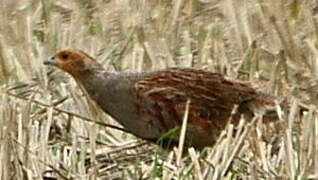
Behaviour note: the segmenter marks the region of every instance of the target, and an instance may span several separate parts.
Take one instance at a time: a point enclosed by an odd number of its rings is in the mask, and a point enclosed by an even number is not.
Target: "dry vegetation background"
[[[318,179],[318,143],[317,102],[318,92],[318,1],[314,0],[158,0],[68,0],[1,0],[0,5],[0,179],[181,179]],[[221,73],[250,82],[257,88],[281,98],[285,98],[291,103],[290,112],[284,119],[286,126],[279,127],[279,133],[264,127],[256,118],[254,123],[250,124],[243,121],[237,128],[229,126],[223,134],[215,147],[199,152],[190,149],[179,161],[177,150],[164,151],[157,147],[113,128],[107,127],[103,123],[118,125],[86,99],[72,78],[56,69],[44,67],[42,63],[45,58],[57,50],[66,47],[80,48],[96,58],[110,71],[135,71],[152,70],[168,67],[193,67]],[[267,141],[262,137],[264,132],[277,137],[275,141]],[[301,118],[296,113],[300,106],[309,110]],[[104,122],[98,124],[93,121]]]

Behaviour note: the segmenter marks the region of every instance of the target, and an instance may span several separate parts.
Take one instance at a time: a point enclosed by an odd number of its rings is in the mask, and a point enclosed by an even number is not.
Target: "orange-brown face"
[[[74,49],[65,49],[63,50],[58,51],[52,56],[51,56],[46,60],[44,62],[45,65],[52,65],[57,67],[67,72],[73,76],[75,78],[79,78],[85,70],[88,64],[92,62],[94,60],[84,53],[78,50]]]

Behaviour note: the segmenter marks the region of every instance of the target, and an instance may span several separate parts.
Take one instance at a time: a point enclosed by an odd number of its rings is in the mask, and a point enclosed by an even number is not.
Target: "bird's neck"
[[[118,90],[115,83],[114,84],[114,79],[116,76],[117,78],[116,73],[109,72],[105,70],[101,70],[99,71],[95,71],[92,73],[87,74],[87,76],[83,77],[81,78],[83,79],[77,79],[77,81],[85,90],[93,101],[94,101],[107,113],[115,117],[117,115],[115,114],[113,109],[114,103],[116,103],[118,98],[117,96]]]
[[[108,71],[102,67],[102,65],[98,63],[93,63],[95,64],[90,64],[81,74],[76,77],[74,77],[77,82],[83,86],[90,96],[95,100],[96,92],[104,91],[105,93],[109,90],[108,89],[103,87],[109,82],[109,80],[113,73]]]
[[[97,78],[98,74],[100,74],[102,72],[106,72],[102,65],[96,62],[94,62],[84,66],[86,67],[74,72],[70,72],[70,73],[76,81],[80,82],[83,85],[87,84],[87,82],[91,82],[90,81]]]

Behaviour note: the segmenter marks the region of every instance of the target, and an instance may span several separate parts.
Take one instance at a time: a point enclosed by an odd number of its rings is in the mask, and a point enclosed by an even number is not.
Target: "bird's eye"
[[[62,54],[61,57],[63,57],[61,58],[65,60],[68,59],[69,55],[68,57],[68,54]]]

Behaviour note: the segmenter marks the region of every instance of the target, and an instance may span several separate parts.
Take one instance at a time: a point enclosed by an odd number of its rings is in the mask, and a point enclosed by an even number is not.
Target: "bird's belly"
[[[162,134],[165,130],[159,122],[157,121],[144,116],[139,116],[133,108],[126,108],[130,106],[123,106],[120,104],[116,103],[112,103],[112,106],[109,106],[97,101],[97,102],[104,112],[111,116],[113,119],[119,123],[127,130],[131,133],[139,137],[148,139],[152,139],[156,138]]]
[[[160,135],[166,131],[159,122],[152,119],[150,119],[146,117],[141,117],[137,116],[133,113],[130,114],[126,114],[125,117],[120,117],[117,118],[115,117],[119,123],[123,125],[125,129],[126,129],[137,136],[142,138],[149,139],[155,139],[159,137]],[[127,115],[129,115],[129,121],[120,121],[124,118],[126,118]]]
[[[169,126],[162,124],[162,120],[156,119],[150,116],[143,115],[141,116],[137,114],[134,110],[121,109],[121,110],[117,108],[116,111],[111,111],[107,113],[110,115],[118,122],[127,130],[138,137],[150,140],[156,140],[160,139],[164,137],[173,141],[174,142],[178,142],[180,136],[179,136],[181,125],[179,124],[170,124]],[[206,146],[212,146],[215,142],[219,134],[215,129],[213,130],[201,125],[193,124],[188,124],[186,132],[185,143],[186,146],[193,146],[200,149]],[[177,127],[178,129],[171,134],[167,132]],[[172,119],[167,119],[163,120],[172,122]],[[168,137],[165,136],[168,134]]]
[[[135,114],[130,116],[132,117],[131,122],[136,122],[132,123],[122,122],[122,125],[128,130],[137,136],[146,139],[150,139],[155,140],[159,143],[162,143],[156,140],[162,140],[166,142],[174,144],[179,142],[181,126],[182,125],[177,123],[169,124],[163,124],[162,121],[166,121],[171,122],[176,121],[171,119],[156,119],[152,117],[146,116],[138,116],[134,118]],[[187,126],[185,140],[185,146],[192,146],[201,149],[206,146],[212,146],[216,141],[221,131],[217,128],[212,129],[203,125],[197,124],[188,123]]]

